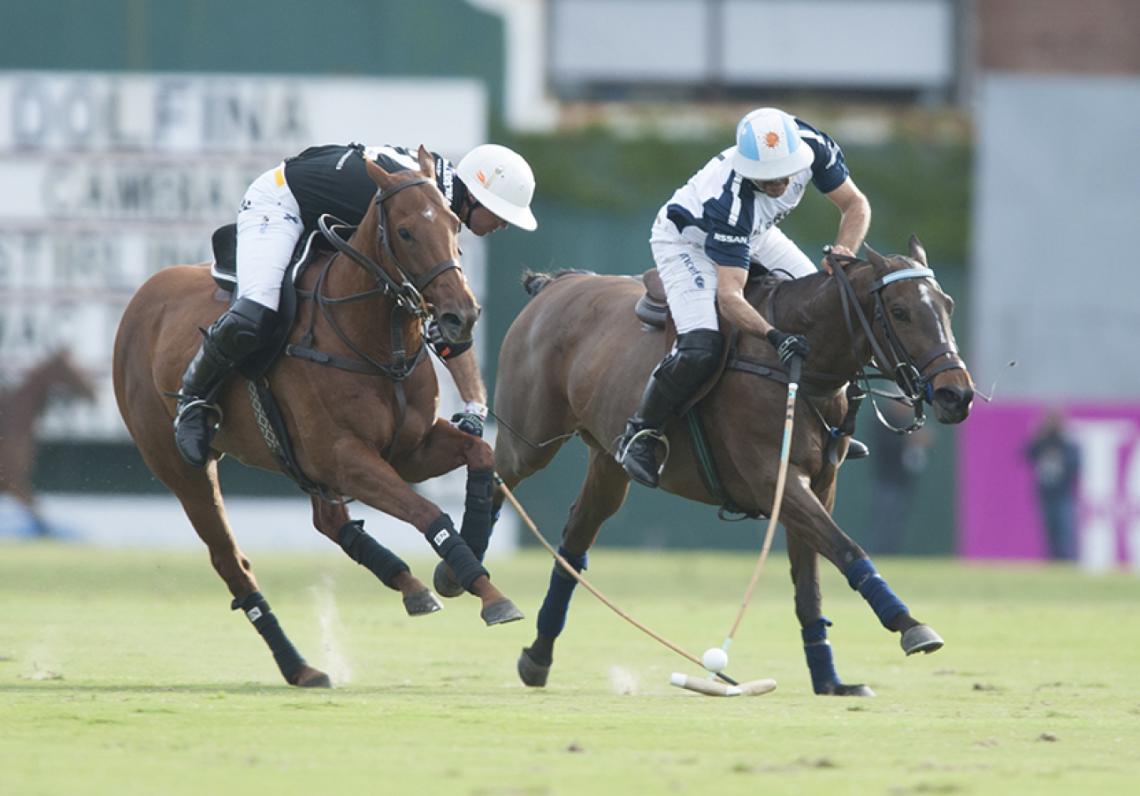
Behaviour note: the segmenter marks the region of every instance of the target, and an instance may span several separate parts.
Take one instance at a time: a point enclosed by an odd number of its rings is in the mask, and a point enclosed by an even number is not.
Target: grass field
[[[823,592],[840,674],[846,681],[870,683],[879,696],[857,701],[812,696],[792,608],[785,560],[773,557],[735,644],[729,672],[738,679],[776,677],[781,687],[767,697],[711,699],[669,687],[669,673],[693,668],[624,623],[580,589],[546,690],[526,690],[513,672],[518,649],[529,641],[550,564],[536,552],[494,565],[495,580],[529,615],[522,624],[483,628],[474,597],[449,601],[445,612],[416,620],[405,617],[398,599],[345,557],[262,555],[253,560],[265,594],[303,654],[334,677],[333,691],[302,691],[284,686],[263,643],[244,619],[228,609],[228,596],[202,553],[115,552],[48,545],[0,546],[0,794],[545,794],[1122,794],[1140,791],[1140,578],[1119,574],[1094,578],[1066,568],[977,566],[934,560],[881,560],[879,567],[917,616],[939,629],[948,646],[934,655],[908,658],[836,572],[827,570]],[[591,558],[591,579],[629,613],[696,654],[719,642],[730,625],[753,562],[751,556],[631,553],[601,549]],[[413,562],[421,577],[431,574],[429,560]]]

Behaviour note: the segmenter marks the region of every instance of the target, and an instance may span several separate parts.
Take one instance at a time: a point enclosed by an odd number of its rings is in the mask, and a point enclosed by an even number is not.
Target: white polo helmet
[[[535,179],[531,168],[524,158],[509,148],[494,144],[486,144],[475,147],[462,158],[456,168],[456,173],[474,198],[498,217],[525,230],[535,230],[538,223],[530,209],[535,187]]]
[[[790,176],[809,167],[814,158],[814,153],[801,137],[793,117],[781,110],[773,108],[761,108],[749,112],[738,124],[736,132],[736,149],[731,160],[734,170],[746,178],[762,180],[775,180]]]

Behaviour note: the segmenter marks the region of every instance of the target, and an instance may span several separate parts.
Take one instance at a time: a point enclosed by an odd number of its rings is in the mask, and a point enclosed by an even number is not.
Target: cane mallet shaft
[[[794,427],[794,418],[796,399],[803,366],[801,357],[794,357],[789,366],[789,378],[784,427],[773,508],[761,550],[736,617],[722,645],[722,649],[727,652],[740,625],[751,600],[762,569],[768,555],[780,515],[790,457],[790,450]]]
[[[605,605],[629,623],[666,647],[703,669],[703,664],[701,660],[652,630],[625,612],[595,587],[561,556],[553,546],[549,544],[525,510],[502,480],[496,476],[498,486],[532,533],[540,543],[555,559],[564,570]],[[737,681],[722,673],[716,673],[716,677],[731,686],[739,686]]]

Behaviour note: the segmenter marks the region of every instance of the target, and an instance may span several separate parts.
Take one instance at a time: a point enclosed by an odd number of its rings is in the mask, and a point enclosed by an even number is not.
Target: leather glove
[[[451,418],[451,424],[460,430],[470,435],[482,438],[484,430],[484,424],[487,413],[487,407],[473,402],[468,402],[465,406],[464,411],[454,414]]]
[[[765,337],[776,350],[780,361],[785,367],[789,367],[793,359],[798,358],[805,359],[810,352],[810,347],[806,339],[802,335],[794,334],[787,334],[772,327]]]

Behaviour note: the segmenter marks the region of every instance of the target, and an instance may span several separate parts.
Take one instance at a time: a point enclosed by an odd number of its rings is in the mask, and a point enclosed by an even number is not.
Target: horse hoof
[[[520,678],[527,687],[542,687],[546,685],[550,669],[550,664],[543,665],[537,662],[531,657],[529,648],[523,648],[517,662],[517,670]]]
[[[323,672],[305,665],[296,676],[292,685],[303,688],[331,688],[332,686],[329,676]]]
[[[457,597],[465,592],[463,586],[455,579],[453,574],[445,562],[441,561],[436,565],[433,575],[433,585],[435,592],[441,596],[449,598]]]
[[[943,639],[931,628],[923,623],[909,629],[903,633],[900,643],[903,650],[908,656],[919,652],[930,654],[945,645]]]
[[[481,616],[485,623],[489,626],[511,622],[523,619],[524,615],[509,598],[504,598],[484,607],[481,612]]]
[[[864,684],[854,684],[834,683],[827,686],[824,690],[815,692],[820,695],[846,696],[857,697],[874,697],[875,694],[871,688]]]
[[[443,605],[430,589],[425,588],[402,598],[408,616],[419,616],[433,613],[442,610]]]

